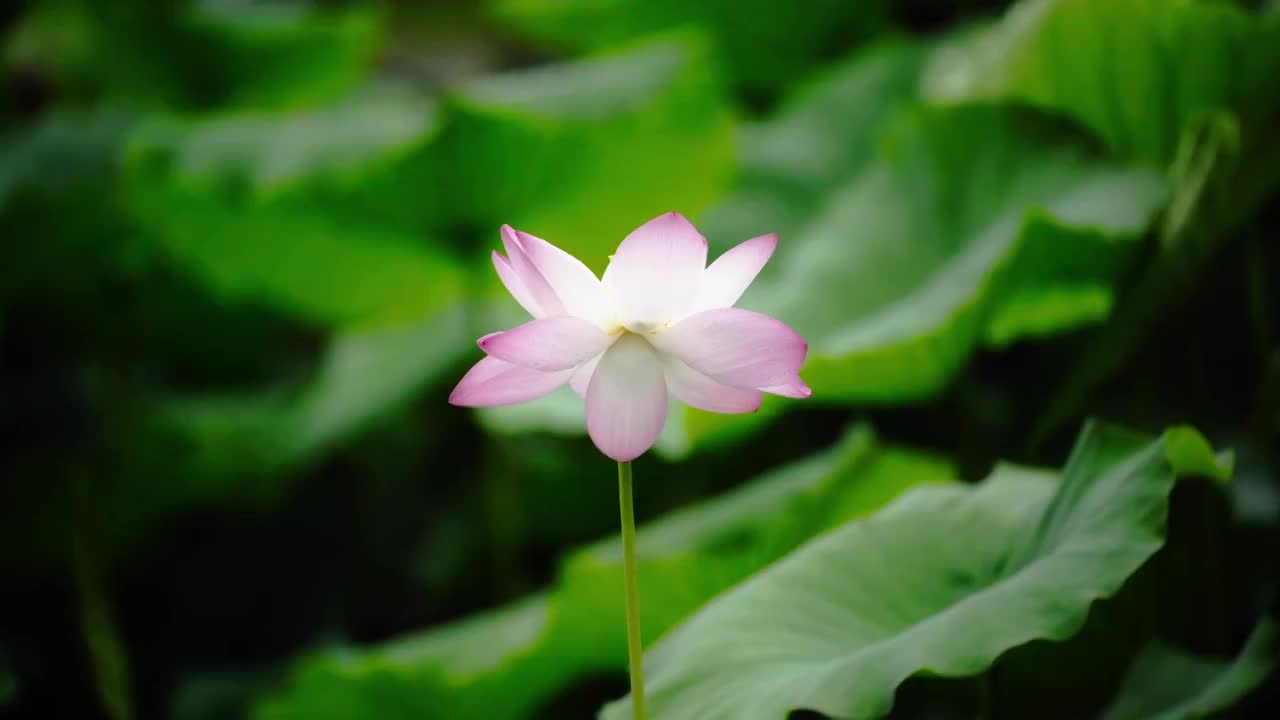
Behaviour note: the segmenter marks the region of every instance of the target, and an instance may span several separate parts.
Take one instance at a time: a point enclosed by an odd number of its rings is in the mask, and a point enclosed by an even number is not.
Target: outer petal
[[[565,310],[561,300],[548,281],[529,258],[518,239],[516,232],[508,225],[504,225],[501,230],[504,246],[508,253],[511,271],[525,291],[530,300],[536,307],[538,312],[526,305],[526,309],[535,317],[564,314]],[[499,275],[518,302],[520,299],[499,268]]]
[[[582,262],[546,241],[523,232],[516,231],[515,236],[521,249],[558,297],[565,313],[586,319],[603,328],[613,323],[613,308],[599,280]]]
[[[533,320],[508,331],[484,336],[478,342],[481,348],[491,355],[511,363],[536,370],[549,371],[572,369],[607,349],[615,338],[606,334],[595,325],[581,318],[566,315]]]
[[[786,397],[801,399],[809,398],[812,394],[812,389],[797,376],[787,383],[759,388],[764,392]]]
[[[776,234],[768,234],[751,239],[736,246],[723,254],[703,272],[698,293],[691,312],[717,308],[731,307],[743,294],[774,252],[778,239]]]
[[[655,218],[634,231],[620,244],[603,276],[603,284],[608,289],[618,311],[620,321],[635,333],[646,333],[686,314],[694,300],[706,261],[707,241],[681,214],[673,212]]]
[[[727,414],[737,414],[755,412],[760,406],[762,394],[759,390],[738,388],[722,384],[691,368],[683,362],[673,357],[667,357],[664,362],[666,384],[671,393],[687,405],[708,411]]]
[[[788,326],[769,316],[735,308],[725,308],[705,311],[692,315],[665,331],[651,336],[650,341],[663,352],[674,355],[694,369],[722,383],[741,388],[762,388],[787,384],[795,378],[807,352],[807,343]]]
[[[488,407],[523,403],[536,399],[551,392],[565,383],[572,374],[571,370],[543,372],[514,365],[493,357],[486,357],[478,362],[461,380],[450,395],[449,402],[454,405],[469,407]]]
[[[585,405],[588,433],[597,447],[607,456],[621,462],[630,461],[642,454],[654,444],[665,423],[668,407],[667,392],[660,360],[651,347],[640,336],[628,335],[619,339],[603,356],[591,377],[587,392]]]
[[[531,315],[536,318],[542,317],[545,315],[536,301],[513,269],[508,259],[496,251],[492,252],[492,260],[496,271],[501,281],[515,300]]]
[[[601,355],[589,360],[578,368],[570,380],[570,385],[574,392],[581,398],[585,400],[587,391],[591,377],[595,370],[600,360]]]

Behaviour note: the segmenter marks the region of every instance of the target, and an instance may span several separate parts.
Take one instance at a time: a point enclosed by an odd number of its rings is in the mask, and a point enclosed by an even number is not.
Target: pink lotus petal
[[[508,331],[487,335],[477,342],[486,353],[511,363],[536,370],[551,371],[572,369],[603,352],[615,340],[590,322],[574,316],[558,316],[533,320]]]
[[[499,268],[499,275],[511,293],[535,318],[563,314],[565,310],[561,300],[548,281],[530,259],[518,239],[516,232],[508,225],[503,225],[501,229],[504,246],[509,256],[508,263],[512,273],[524,289],[526,296],[534,307],[525,304]]]
[[[574,392],[581,398],[585,400],[587,391],[591,377],[595,370],[599,362],[601,356],[596,356],[579,367],[570,380],[570,385]]]
[[[799,399],[806,399],[812,395],[812,389],[797,376],[787,383],[759,388],[764,392],[781,396]]]
[[[745,241],[724,253],[703,272],[697,296],[693,303],[692,312],[733,306],[747,289],[774,252],[778,239],[776,234],[768,234]]]
[[[560,299],[564,313],[586,319],[601,327],[609,325],[613,319],[612,305],[601,284],[592,271],[576,258],[544,240],[517,230],[515,236],[521,249]]]
[[[536,301],[515,272],[507,258],[494,250],[492,256],[493,265],[501,281],[513,298],[532,316],[537,318],[545,315]]]
[[[760,390],[737,388],[722,384],[691,368],[681,361],[672,356],[665,359],[665,377],[668,388],[675,397],[687,405],[708,411],[726,414],[738,414],[755,412],[759,408],[762,396]]]
[[[665,424],[668,402],[663,370],[660,360],[646,341],[636,335],[624,335],[603,355],[590,379],[585,402],[588,433],[599,450],[611,458],[621,462],[630,461],[647,451],[655,442]]]
[[[573,371],[542,372],[514,365],[493,357],[485,357],[469,370],[450,395],[449,402],[454,405],[468,407],[489,407],[524,403],[546,395],[567,382]]]
[[[619,320],[631,330],[643,334],[685,314],[695,297],[706,260],[707,240],[679,213],[671,212],[649,221],[626,237],[619,246],[603,276],[603,285],[608,288],[618,310]]]
[[[704,311],[690,316],[663,332],[649,338],[660,351],[674,355],[694,369],[724,384],[742,388],[761,388],[787,384],[795,377],[807,354],[807,343],[788,326],[769,316],[735,308],[724,308]]]

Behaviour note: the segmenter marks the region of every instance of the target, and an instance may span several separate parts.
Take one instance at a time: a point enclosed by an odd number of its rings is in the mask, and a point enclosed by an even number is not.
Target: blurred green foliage
[[[618,546],[612,470],[583,436],[581,401],[566,389],[526,406],[468,412],[446,405],[447,391],[479,354],[474,337],[523,321],[488,265],[503,222],[557,243],[599,272],[628,230],[670,209],[691,216],[718,253],[752,236],[778,231],[780,249],[740,305],[781,317],[809,340],[810,401],[773,400],[752,416],[723,416],[675,407],[654,457],[638,461],[642,610],[655,717],[905,716],[1198,717],[1231,711],[1250,717],[1275,702],[1275,544],[1280,541],[1280,253],[1273,239],[1280,208],[1280,16],[1276,4],[1206,0],[999,0],[769,3],[594,0],[450,2],[31,0],[4,9],[0,122],[0,570],[0,716],[50,718],[565,718],[626,715],[625,656]],[[1142,429],[1142,434],[1088,424],[1062,472],[1076,430],[1096,414]],[[1239,452],[1232,481],[1205,439]],[[1224,483],[1172,482],[1177,475],[1214,476]]]

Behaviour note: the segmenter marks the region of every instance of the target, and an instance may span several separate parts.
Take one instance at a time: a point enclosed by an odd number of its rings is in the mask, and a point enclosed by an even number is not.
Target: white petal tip
[[[770,255],[775,250],[779,240],[777,233],[769,233],[753,239],[747,242],[757,242],[762,249],[767,249],[767,251]]]
[[[812,389],[798,377],[784,384],[760,388],[761,391],[780,396],[796,399],[808,399],[812,394]]]
[[[505,245],[508,245],[508,252],[511,251],[509,246],[513,244],[517,247],[521,247],[520,233],[507,224],[501,225],[500,233]]]

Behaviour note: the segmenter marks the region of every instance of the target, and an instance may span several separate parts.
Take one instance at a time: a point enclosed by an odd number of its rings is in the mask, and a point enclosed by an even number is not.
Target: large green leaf
[[[1018,100],[1071,117],[1096,132],[1117,155],[1162,163],[1171,161],[1183,131],[1210,111],[1258,103],[1275,97],[1274,73],[1280,68],[1280,18],[1256,16],[1232,3],[1155,0],[1117,0],[1109,3],[1086,0],[1023,0],[1000,22],[940,49],[925,79],[925,93],[935,99],[969,101],[977,99]]]
[[[96,111],[83,113],[51,113],[39,123],[24,129],[0,133],[0,210],[4,209],[6,202],[12,193],[26,189],[52,192],[72,187],[95,186],[114,177],[122,148],[134,123],[133,115],[118,109],[104,108]]]
[[[293,107],[327,101],[342,96],[364,81],[372,70],[380,42],[380,15],[373,8],[320,8],[311,3],[229,3],[212,0],[160,3],[143,0],[61,0],[32,4],[6,39],[3,60],[5,66],[34,67],[49,75],[62,100],[74,102],[107,98],[161,106],[207,107],[226,104],[262,107]]]
[[[768,232],[777,232],[786,243],[819,211],[830,193],[857,176],[875,156],[874,138],[881,125],[900,107],[915,100],[918,74],[927,52],[917,44],[898,41],[880,43],[826,68],[816,80],[800,86],[769,119],[744,125],[740,133],[741,173],[733,192],[714,206],[698,222],[714,251],[722,251],[743,240]]]
[[[813,0],[804,4],[803,13],[769,0],[709,0],[693,3],[677,0],[651,0],[642,4],[625,0],[504,0],[496,5],[495,13],[499,20],[536,40],[558,47],[576,50],[600,50],[661,30],[693,24],[711,35],[723,68],[741,85],[751,88],[767,88],[790,82],[829,51],[874,29],[882,20],[881,2],[848,3],[841,0]]]
[[[1265,617],[1257,626],[1236,658],[1231,661],[1205,658],[1158,643],[1152,644],[1141,653],[1128,673],[1118,696],[1103,714],[1103,720],[1190,720],[1214,716],[1229,708],[1264,681],[1275,669],[1277,662],[1277,622]]]
[[[433,139],[438,124],[433,101],[389,86],[371,88],[339,103],[316,108],[287,111],[248,110],[199,116],[195,119],[155,121],[138,132],[132,152],[136,154],[163,155],[175,180],[199,189],[234,184],[245,186],[258,195],[275,195],[287,190],[314,192],[324,184],[350,188],[366,181],[375,173]]]
[[[591,672],[626,670],[626,645],[619,542],[611,540],[579,550],[566,560],[553,591],[451,626],[415,635],[364,652],[336,652],[302,663],[288,691],[263,703],[258,709],[258,718],[379,718],[404,716],[513,718],[526,717],[552,693]],[[949,483],[955,478],[948,465],[927,455],[877,445],[868,430],[856,430],[834,449],[769,473],[736,491],[642,526],[638,537],[643,633],[650,642],[710,598],[824,529],[875,510],[908,488],[923,484]]]
[[[721,90],[706,65],[706,46],[697,36],[684,34],[566,64],[542,66],[468,81],[447,94],[444,103],[450,121],[440,139],[439,186],[456,218],[485,229],[496,244],[497,228],[505,222],[558,244],[600,272],[608,256],[627,233],[651,218],[673,209],[693,215],[715,200],[730,179],[735,165],[731,116]]]
[[[188,396],[157,398],[157,418],[162,432],[177,433],[173,463],[185,458],[193,469],[175,485],[190,485],[176,494],[194,499],[209,495],[198,483],[213,481],[212,492],[228,493],[227,480],[239,476],[249,494],[270,496],[279,491],[281,483],[262,483],[261,475],[291,469],[359,430],[375,418],[409,402],[425,384],[456,361],[461,350],[470,344],[461,306],[451,306],[414,322],[337,333],[330,341],[309,378],[297,388],[264,389],[252,394]]]
[[[412,321],[459,300],[463,283],[461,268],[441,248],[401,233],[337,219],[291,207],[251,204],[236,206],[205,194],[185,193],[172,186],[159,184],[131,192],[132,207],[146,232],[138,240],[229,304],[266,305],[317,324],[335,327]]]
[[[175,394],[155,391],[138,405],[137,415],[107,429],[104,442],[124,457],[130,471],[94,486],[94,504],[115,521],[102,530],[103,553],[115,554],[132,547],[176,514],[196,509],[270,507],[301,477],[300,469],[380,419],[405,407],[444,368],[454,367],[460,349],[468,346],[470,337],[460,306],[453,306],[414,322],[336,333],[309,374],[254,390]]]
[[[305,106],[341,97],[366,79],[374,67],[382,36],[379,12],[364,6],[339,9],[296,4],[274,3],[253,5],[197,2],[182,17],[184,27],[191,35],[207,44],[204,61],[210,65],[227,95],[221,100],[232,105],[283,107]]]
[[[713,719],[783,718],[792,710],[809,708],[837,718],[881,717],[890,711],[897,686],[912,675],[966,676],[982,672],[1003,652],[1036,639],[1064,640],[1082,627],[1093,601],[1112,595],[1163,543],[1169,493],[1178,474],[1228,475],[1230,461],[1216,458],[1206,442],[1192,430],[1178,427],[1153,440],[1092,424],[1085,429],[1058,483],[1050,473],[1001,465],[982,485],[914,489],[880,512],[818,538],[716,599],[654,646],[646,656],[647,700],[654,717]],[[606,707],[605,719],[630,717],[630,702],[623,699]]]
[[[400,94],[375,94],[326,109],[273,114],[245,113],[191,122],[154,122],[139,130],[129,150],[126,204],[144,230],[135,242],[142,250],[158,254],[228,302],[265,304],[320,324],[340,326],[418,320],[460,298],[461,270],[442,248],[413,233],[427,218],[376,217],[367,208],[385,203],[379,199],[397,169],[416,163],[436,128],[430,103]],[[418,186],[413,192],[428,196],[430,188]],[[416,206],[402,201],[401,210]],[[395,198],[408,200],[403,190]]]
[[[103,191],[118,177],[118,161],[136,118],[130,113],[114,107],[88,112],[51,112],[32,125],[0,133],[0,222],[9,241],[0,250],[0,261],[7,270],[0,279],[0,307],[9,304],[17,294],[30,299],[66,296],[100,276],[116,273],[127,263],[109,193]],[[35,234],[40,242],[20,241]],[[64,211],[72,205],[76,212]]]
[[[810,357],[801,374],[815,390],[811,402],[901,403],[926,398],[940,391],[982,343],[1006,344],[1018,338],[1063,331],[1105,318],[1113,305],[1115,279],[1167,196],[1164,180],[1152,171],[1115,166],[1086,155],[1018,114],[991,105],[941,109],[916,108],[900,113],[887,127],[877,157],[854,180],[830,195],[823,210],[797,235],[780,243],[771,275],[761,278],[740,304],[787,321],[810,342]],[[693,442],[731,433],[760,422],[789,403],[771,400],[754,416],[721,416],[690,410],[686,426]]]
[[[810,360],[803,374],[819,398],[897,402],[937,392],[983,337],[986,322],[1006,298],[1009,285],[1053,284],[1061,265],[1101,265],[1093,275],[1101,281],[1115,269],[1106,250],[1142,234],[1166,194],[1161,178],[1148,172],[1109,166],[1065,147],[1050,146],[1020,126],[1018,118],[996,108],[978,107],[941,111],[920,110],[906,113],[888,129],[880,160],[835,195],[814,222],[777,254],[778,272],[747,303],[791,323],[810,342]]]

